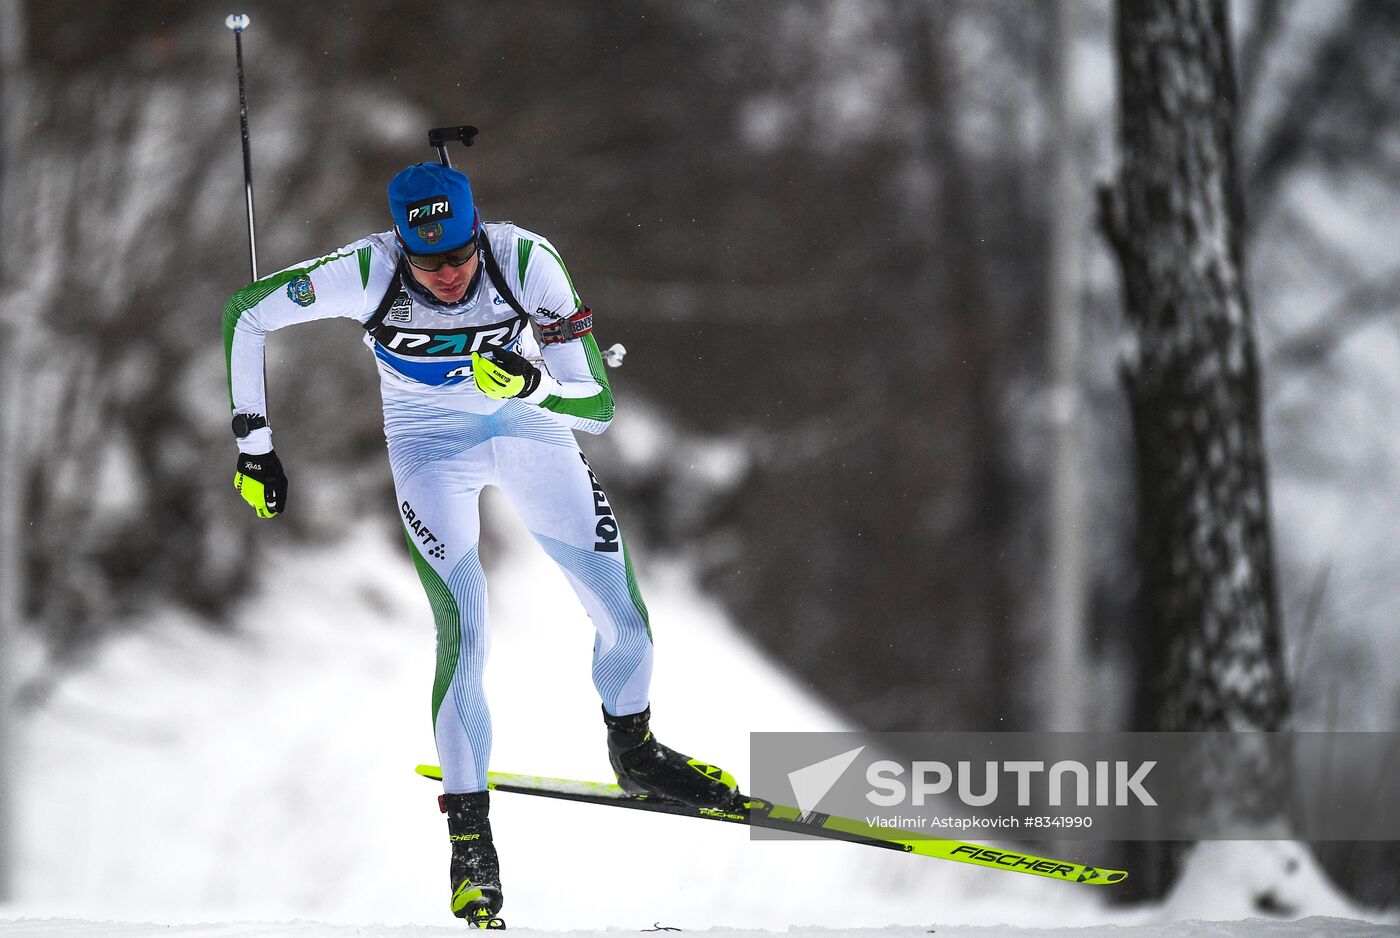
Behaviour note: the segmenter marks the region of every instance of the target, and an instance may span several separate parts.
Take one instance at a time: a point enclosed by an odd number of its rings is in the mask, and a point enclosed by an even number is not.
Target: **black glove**
[[[253,455],[240,453],[236,466],[235,487],[246,501],[255,509],[259,517],[267,519],[285,511],[288,486],[288,480],[274,450],[265,454]]]
[[[505,349],[490,350],[485,355],[473,353],[472,359],[474,383],[482,392],[495,399],[505,399],[528,396],[538,387],[542,375],[537,367],[519,354]]]

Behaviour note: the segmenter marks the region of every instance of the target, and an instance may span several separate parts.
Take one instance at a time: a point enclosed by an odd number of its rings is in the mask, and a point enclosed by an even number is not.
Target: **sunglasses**
[[[435,272],[439,270],[446,264],[454,267],[461,267],[467,263],[476,255],[478,246],[475,238],[472,242],[454,251],[436,254],[405,254],[409,263],[416,268],[428,272]]]

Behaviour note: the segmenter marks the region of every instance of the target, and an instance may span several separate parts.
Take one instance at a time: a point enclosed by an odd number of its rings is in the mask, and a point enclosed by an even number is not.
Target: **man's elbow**
[[[266,331],[253,312],[254,307],[266,296],[266,292],[257,290],[258,284],[254,283],[244,287],[227,298],[222,311],[222,327],[226,338],[230,337],[233,331],[241,326],[243,329],[265,334]]]
[[[610,426],[615,414],[614,402],[610,393],[606,389],[601,396],[600,405],[600,412],[595,426],[588,431],[595,435],[600,435]]]

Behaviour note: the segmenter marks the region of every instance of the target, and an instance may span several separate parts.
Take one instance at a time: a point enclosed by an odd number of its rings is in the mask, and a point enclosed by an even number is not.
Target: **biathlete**
[[[286,511],[288,480],[273,447],[264,380],[264,351],[267,333],[292,324],[340,316],[358,321],[378,366],[390,465],[410,553],[432,608],[437,630],[437,664],[431,706],[451,845],[451,911],[477,925],[495,924],[504,897],[491,831],[487,782],[492,726],[481,680],[486,652],[486,583],[479,557],[479,497],[484,485],[496,485],[507,495],[546,554],[562,569],[597,630],[592,659],[592,677],[602,703],[610,763],[622,788],[701,807],[726,806],[737,792],[732,775],[660,744],[648,729],[653,647],[647,610],[634,575],[632,557],[607,495],[579,448],[572,432],[602,433],[613,417],[613,400],[589,309],[582,304],[560,256],[547,239],[509,223],[482,223],[466,175],[445,165],[425,162],[400,171],[387,186],[393,228],[255,282],[230,297],[222,315],[238,458],[234,485],[262,519]]]

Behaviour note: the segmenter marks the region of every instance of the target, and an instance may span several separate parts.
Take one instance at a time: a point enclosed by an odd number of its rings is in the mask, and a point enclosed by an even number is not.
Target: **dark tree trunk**
[[[1259,374],[1244,274],[1242,209],[1234,149],[1236,102],[1226,0],[1119,0],[1118,27],[1122,162],[1119,179],[1102,190],[1105,230],[1122,266],[1130,346],[1122,368],[1133,424],[1139,499],[1138,518],[1144,595],[1135,728],[1172,731],[1281,729],[1289,712],[1272,557],[1268,494],[1260,416]],[[1139,882],[1148,892],[1160,892],[1171,874],[1170,849]]]

